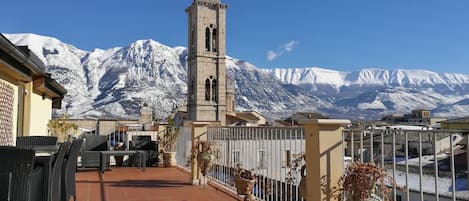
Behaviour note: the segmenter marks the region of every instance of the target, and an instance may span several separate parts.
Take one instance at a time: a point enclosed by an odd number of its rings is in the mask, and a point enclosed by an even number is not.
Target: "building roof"
[[[228,115],[227,113],[226,118],[226,125],[234,125],[242,123],[247,123],[247,121],[243,119],[236,117],[238,116]]]
[[[261,120],[257,116],[250,112],[236,112],[236,117],[247,121],[257,121]]]
[[[283,120],[282,119],[283,123],[282,124],[291,126],[296,125],[298,125],[298,121],[302,120],[315,119],[328,119],[328,117],[322,115],[322,114],[314,112],[298,112],[291,115],[291,116]]]
[[[327,119],[328,117],[321,115],[323,114],[312,112],[300,112],[293,114],[284,121],[288,122],[301,120],[314,119]]]

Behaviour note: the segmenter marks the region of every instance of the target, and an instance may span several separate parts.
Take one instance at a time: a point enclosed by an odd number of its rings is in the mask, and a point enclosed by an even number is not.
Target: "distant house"
[[[301,120],[316,119],[327,119],[329,118],[319,113],[311,112],[299,112],[294,114],[293,114],[289,117],[285,119],[281,120],[278,120],[274,122],[274,126],[296,126],[300,125],[297,123]]]
[[[443,121],[440,122],[441,126],[441,129],[448,130],[467,130],[469,134],[469,116],[466,117],[460,118]],[[468,146],[467,143],[468,139],[467,141],[468,134],[467,136],[466,134],[464,140],[459,144],[462,144]]]
[[[440,121],[441,127],[441,129],[450,130],[468,130],[469,132],[469,116],[467,117],[466,117],[454,119],[442,121]]]
[[[255,111],[244,111],[242,112],[236,112],[236,116],[240,118],[244,119],[248,121],[250,121],[256,126],[265,125],[266,123],[265,117],[261,114]]]
[[[431,111],[429,110],[422,109],[418,109],[416,110],[412,110],[410,114],[398,115],[388,115],[382,118],[382,121],[384,121],[390,124],[403,124],[410,125],[429,126],[435,126],[438,122],[446,120],[446,118],[440,117],[432,117],[431,115]]]
[[[14,145],[17,136],[45,135],[49,135],[47,126],[48,122],[52,117],[52,109],[61,109],[63,97],[66,93],[64,87],[51,78],[51,75],[45,72],[46,67],[38,57],[29,50],[27,46],[16,46],[9,41],[6,37],[0,34],[0,113],[3,113],[0,117],[0,125],[2,125],[2,129],[0,129],[0,145]]]
[[[261,126],[265,125],[265,118],[259,113],[252,111],[246,111],[242,112],[235,112],[234,115],[227,114],[226,117],[226,125],[233,126]]]

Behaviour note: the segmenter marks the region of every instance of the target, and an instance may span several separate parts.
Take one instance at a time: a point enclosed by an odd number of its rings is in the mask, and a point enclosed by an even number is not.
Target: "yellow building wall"
[[[13,126],[12,130],[13,136],[13,143],[16,144],[17,131],[18,113],[18,85],[17,81],[14,80],[10,78],[5,75],[0,73],[0,81],[1,81],[13,87],[14,91],[14,96],[13,94],[14,99],[13,106],[14,104],[13,111]]]
[[[30,115],[29,128],[28,132],[25,132],[25,135],[34,136],[45,136],[49,135],[47,125],[49,121],[52,117],[52,100],[46,96],[44,100],[41,95],[32,92],[31,96],[30,109]]]
[[[447,130],[458,130],[469,129],[469,122],[467,123],[441,123],[441,128]]]
[[[31,111],[31,102],[33,90],[33,83],[31,82],[27,83],[26,83],[24,87],[26,92],[26,96],[25,94],[23,102],[24,100],[23,123],[23,134],[24,136],[28,136],[30,132]]]

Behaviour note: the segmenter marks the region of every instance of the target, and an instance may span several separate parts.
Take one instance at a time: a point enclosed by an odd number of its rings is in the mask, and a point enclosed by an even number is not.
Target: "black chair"
[[[10,195],[11,177],[11,172],[6,172],[8,173],[0,173],[0,200],[5,201],[10,201]]]
[[[51,193],[50,201],[61,201],[61,193],[62,179],[63,163],[65,155],[68,150],[70,146],[70,143],[63,143],[60,147],[58,152],[57,152],[53,166],[49,185],[51,189],[50,191]]]
[[[132,136],[132,140],[130,143],[130,149],[135,150],[147,150],[153,148],[154,148],[151,143],[151,136]]]
[[[69,151],[66,155],[64,160],[62,183],[62,200],[68,201],[70,197],[71,196],[72,196],[74,201],[76,201],[76,192],[75,177],[77,162],[79,151],[83,143],[83,139],[78,139],[74,141],[73,142]]]
[[[42,185],[43,179],[42,168],[34,169],[35,154],[34,150],[14,147],[0,147],[0,158],[4,161],[0,163],[0,173],[9,173],[11,172],[10,199],[14,201],[28,201],[32,200],[31,198],[37,199],[42,197]]]
[[[51,136],[20,136],[22,137],[17,137],[16,146],[17,147],[31,149],[38,151],[56,151],[57,149],[57,137]]]
[[[100,151],[107,151],[110,149],[110,145],[107,136],[85,136],[82,148],[81,155],[82,156],[81,161],[82,167],[99,167],[100,165]],[[109,163],[109,159],[105,162]]]
[[[151,140],[151,136],[132,136],[132,141],[129,142],[129,149],[132,150],[139,150],[146,151],[147,157],[147,162],[146,160],[147,166],[157,165],[158,154],[157,149],[158,151],[158,143],[154,141]],[[131,158],[132,161],[135,161],[135,158]]]

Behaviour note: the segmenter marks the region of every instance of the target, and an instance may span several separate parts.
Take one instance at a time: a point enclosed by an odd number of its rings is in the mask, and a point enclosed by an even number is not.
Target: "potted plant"
[[[176,154],[175,149],[177,138],[179,134],[179,128],[177,127],[174,119],[168,117],[167,122],[169,123],[168,124],[165,130],[161,139],[162,150],[163,154],[163,163],[165,167],[172,167],[177,165],[175,157]]]
[[[256,200],[255,196],[252,193],[255,182],[255,175],[252,171],[241,168],[238,164],[237,169],[237,170],[234,176],[234,180],[235,186],[239,195],[245,195],[245,201],[252,201]]]
[[[395,185],[395,182],[393,178],[387,174],[385,170],[380,166],[378,166],[373,163],[364,163],[356,162],[349,165],[346,169],[343,176],[338,180],[339,188],[336,192],[335,197],[341,201],[386,201],[391,200],[388,195],[392,190],[386,186],[389,185]],[[382,200],[378,194],[384,195]]]

